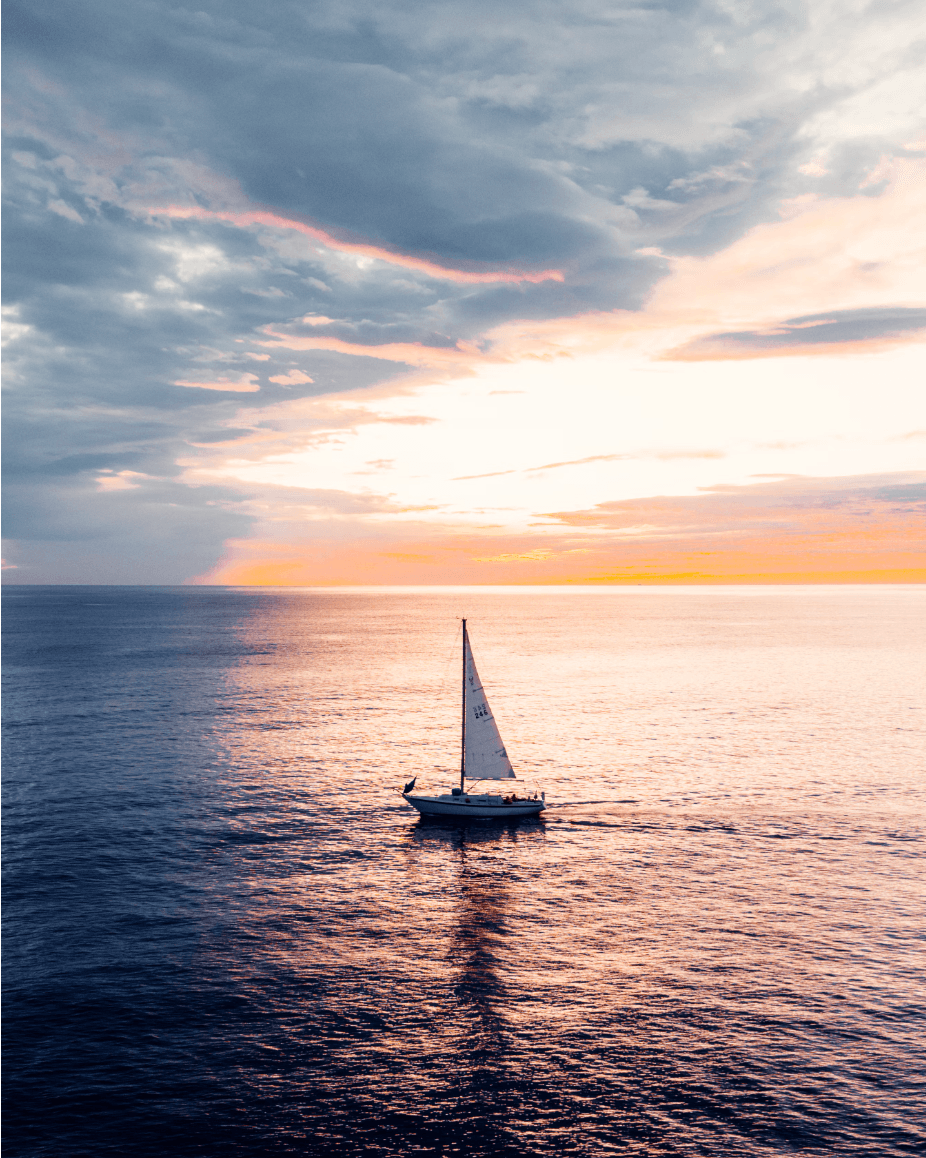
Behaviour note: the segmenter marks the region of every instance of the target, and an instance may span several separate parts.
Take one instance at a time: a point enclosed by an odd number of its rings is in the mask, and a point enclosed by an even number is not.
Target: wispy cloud
[[[512,469],[465,476],[457,476],[451,481],[464,481],[520,473],[529,475],[544,471],[603,462],[618,462],[635,461],[651,459],[661,461],[681,460],[720,459],[725,458],[725,452],[718,450],[678,449],[676,450],[646,450],[634,452],[592,455],[577,459],[548,463],[518,470]]]
[[[549,463],[527,469],[530,473],[573,466],[579,466],[596,462],[627,461],[653,459],[662,461],[692,459],[720,459],[726,456],[721,450],[678,449],[676,450],[658,450],[589,456],[580,459]]]
[[[638,533],[656,539],[686,537],[696,534],[705,538],[786,530],[796,532],[809,527],[815,532],[828,523],[845,531],[864,528],[869,517],[908,520],[907,531],[926,545],[926,471],[888,475],[830,478],[782,477],[751,485],[714,485],[693,496],[665,496],[604,502],[586,510],[551,512],[546,518],[568,526]]]
[[[519,473],[517,470],[507,470],[490,472],[479,474],[454,477],[451,481],[465,481],[478,479],[498,477]]]
[[[730,358],[753,358],[849,349],[856,344],[870,348],[908,339],[913,335],[926,331],[926,308],[896,307],[874,307],[854,310],[833,310],[824,315],[792,318],[772,326],[754,330],[707,334],[665,353],[663,358],[675,360],[714,360]]]

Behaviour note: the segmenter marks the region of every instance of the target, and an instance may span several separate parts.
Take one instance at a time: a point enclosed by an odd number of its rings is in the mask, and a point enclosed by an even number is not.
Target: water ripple
[[[457,686],[444,678],[460,593],[18,588],[7,609],[6,866],[6,1153],[34,1158],[248,1158],[264,1155],[651,1156],[908,1155],[926,1148],[926,1088],[920,1065],[924,1025],[922,739],[909,712],[921,702],[923,591],[901,588],[583,593],[470,592],[464,596],[483,675],[516,767],[545,786],[551,806],[540,820],[461,827],[416,818],[394,791],[411,773],[442,786],[453,780]]]

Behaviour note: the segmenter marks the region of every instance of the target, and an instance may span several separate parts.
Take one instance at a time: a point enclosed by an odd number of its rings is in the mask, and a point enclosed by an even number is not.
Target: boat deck
[[[461,818],[471,817],[484,818],[500,818],[538,815],[546,807],[542,797],[520,797],[515,794],[451,793],[432,796],[425,796],[402,793],[403,797],[410,805],[423,814],[450,816]]]

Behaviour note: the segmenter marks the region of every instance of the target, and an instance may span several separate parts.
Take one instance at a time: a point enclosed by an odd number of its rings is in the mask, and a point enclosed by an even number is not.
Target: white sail
[[[487,700],[473,658],[468,636],[464,625],[464,757],[465,777],[472,779],[514,779],[515,775]]]

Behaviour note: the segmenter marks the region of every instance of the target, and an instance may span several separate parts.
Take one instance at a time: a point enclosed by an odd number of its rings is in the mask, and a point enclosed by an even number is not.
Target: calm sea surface
[[[926,1150],[926,886],[924,882],[926,587],[321,590],[290,589],[17,587],[5,589],[6,1157],[405,1155],[908,1155]],[[551,806],[543,820],[456,828],[420,820],[395,792],[405,779],[447,787],[458,768],[458,616],[468,615],[476,659],[515,769],[544,788]]]

